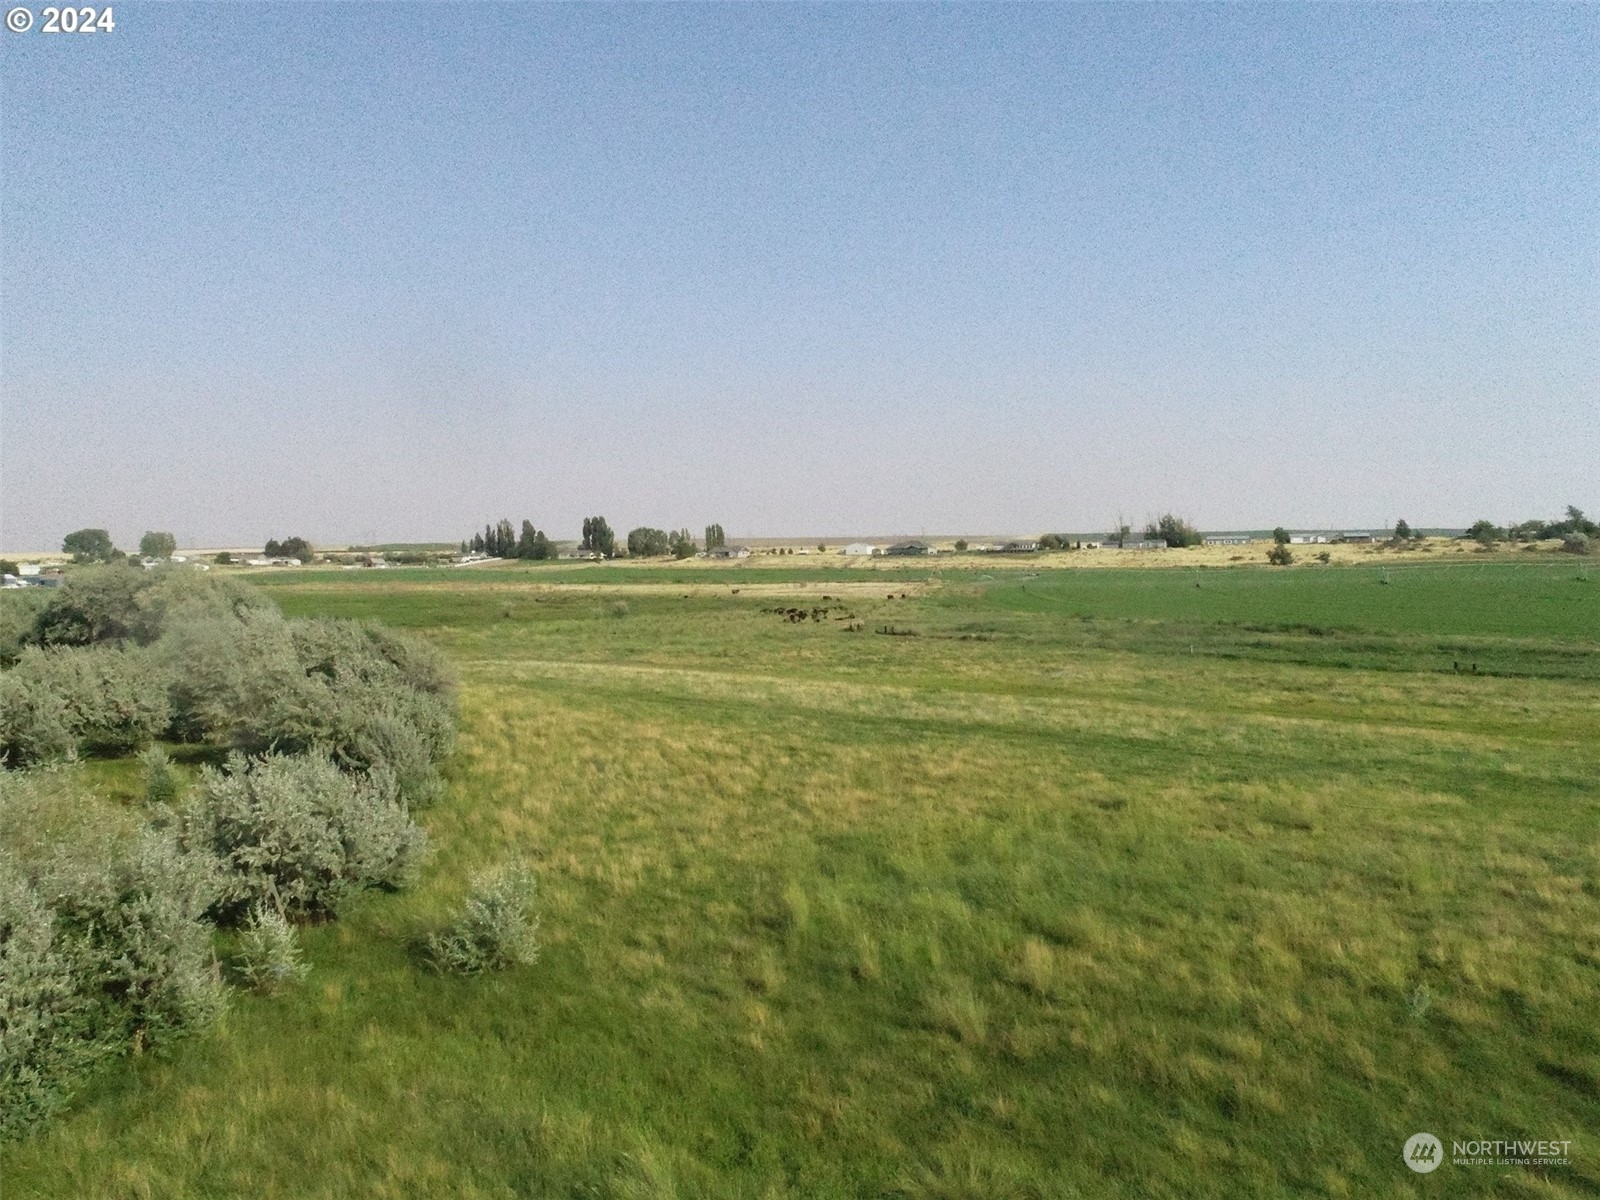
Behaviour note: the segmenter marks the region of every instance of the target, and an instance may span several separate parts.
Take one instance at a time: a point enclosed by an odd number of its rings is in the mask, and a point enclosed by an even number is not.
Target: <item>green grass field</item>
[[[462,741],[447,802],[422,814],[439,852],[415,892],[368,896],[341,922],[304,931],[313,973],[304,989],[272,999],[238,995],[218,1034],[107,1071],[63,1121],[0,1157],[3,1197],[967,1197],[1583,1196],[1600,1194],[1600,591],[1573,563],[1397,566],[1393,568],[983,571],[980,567],[508,567],[467,571],[299,572],[267,581],[287,613],[372,617],[426,633],[462,673]],[[491,978],[444,978],[421,967],[410,945],[460,897],[471,869],[516,853],[538,866],[545,951],[538,965]],[[1423,1129],[1443,1139],[1570,1139],[1570,1166],[1457,1166],[1418,1176],[1402,1163],[1401,1143]],[[122,767],[94,762],[81,770],[109,796],[129,790]]]

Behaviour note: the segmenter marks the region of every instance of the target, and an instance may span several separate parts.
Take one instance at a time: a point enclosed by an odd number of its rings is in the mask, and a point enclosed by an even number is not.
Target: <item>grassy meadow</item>
[[[275,999],[239,994],[216,1034],[107,1070],[67,1116],[31,1141],[0,1148],[0,1196],[23,1198],[558,1197],[1579,1197],[1600,1191],[1600,582],[1572,562],[1464,561],[1153,570],[946,562],[527,565],[459,570],[286,572],[263,580],[286,613],[370,617],[424,633],[461,673],[462,736],[446,801],[420,814],[438,851],[415,891],[364,897],[340,923],[305,929],[310,982]],[[471,871],[511,855],[537,866],[544,951],[537,965],[482,979],[438,976],[412,949],[465,891]],[[1570,1166],[1406,1168],[1401,1143],[1422,1130],[1452,1138],[1570,1139]],[[114,802],[134,795],[129,765],[94,761],[77,768]]]

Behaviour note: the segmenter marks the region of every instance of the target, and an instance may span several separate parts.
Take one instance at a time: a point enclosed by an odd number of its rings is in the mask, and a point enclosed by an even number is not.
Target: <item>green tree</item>
[[[1407,541],[1416,537],[1408,523],[1403,518],[1396,522],[1393,533],[1392,540],[1397,543]]]
[[[161,532],[147,531],[140,540],[140,553],[142,557],[160,559],[170,558],[174,554],[177,547],[174,535],[169,532]]]
[[[552,544],[544,532],[535,528],[529,520],[522,520],[521,533],[516,546],[516,558],[542,561],[553,557]]]
[[[1267,559],[1270,564],[1276,566],[1288,566],[1294,561],[1293,553],[1286,544],[1276,543],[1267,555]]]
[[[963,552],[967,551],[969,544],[965,539],[958,539],[954,545],[955,550],[959,552]]]
[[[615,536],[608,523],[602,515],[584,519],[582,530],[581,550],[598,554],[603,557],[612,557],[615,552]]]
[[[104,529],[89,529],[85,528],[68,534],[63,541],[63,551],[72,555],[74,563],[107,562],[111,560],[115,549],[108,531]]]
[[[1285,528],[1280,526],[1273,530],[1273,540],[1276,545],[1288,545],[1291,539],[1289,533]]]
[[[1465,531],[1464,537],[1477,542],[1485,548],[1491,548],[1506,536],[1506,531],[1485,519],[1479,519]]]
[[[1203,540],[1201,535],[1192,524],[1169,512],[1146,526],[1145,539],[1152,541],[1163,541],[1170,547],[1185,547],[1199,545]]]
[[[220,565],[227,565],[233,563],[233,558],[230,552],[225,550],[218,553],[214,556],[214,562]]]
[[[704,548],[709,551],[726,545],[726,539],[723,527],[719,524],[711,524],[706,527],[705,532]]]
[[[313,555],[313,548],[303,537],[294,536],[280,542],[269,538],[264,547],[264,556],[270,558],[295,558],[303,563],[311,561]]]
[[[674,557],[679,560],[687,559],[696,553],[695,541],[688,528],[673,531],[669,538],[669,548]]]
[[[651,557],[663,556],[671,553],[670,537],[666,531],[649,527],[639,527],[630,531],[627,536],[627,549],[630,556]]]

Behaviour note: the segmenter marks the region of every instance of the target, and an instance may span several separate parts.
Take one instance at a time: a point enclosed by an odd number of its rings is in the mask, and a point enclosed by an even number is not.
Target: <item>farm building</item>
[[[1222,535],[1209,535],[1204,538],[1204,545],[1248,545],[1253,539],[1246,535],[1238,534],[1224,534]]]
[[[927,555],[931,550],[927,543],[917,540],[909,540],[891,545],[883,553],[894,556]]]
[[[724,545],[713,548],[709,551],[707,556],[716,559],[741,559],[750,557],[751,551],[747,546],[730,546]]]
[[[866,543],[850,543],[842,548],[839,553],[850,556],[868,556],[881,554],[880,548],[874,545]]]
[[[1290,536],[1290,544],[1324,544],[1328,542],[1328,538],[1324,535],[1316,534],[1294,534]]]
[[[1029,553],[1037,551],[1039,547],[1038,541],[1034,539],[1017,539],[1004,542],[997,547],[997,552],[1004,553]]]
[[[1372,543],[1376,537],[1370,532],[1345,532],[1337,537],[1335,541],[1346,543]]]
[[[1114,543],[1105,543],[1105,548],[1132,550],[1153,550],[1169,548],[1164,540],[1129,540],[1119,546]]]

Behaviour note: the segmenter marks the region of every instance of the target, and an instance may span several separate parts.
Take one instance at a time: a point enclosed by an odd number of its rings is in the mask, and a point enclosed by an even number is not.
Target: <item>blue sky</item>
[[[1469,523],[1600,507],[1600,6],[167,4],[125,3],[107,35],[1,34],[0,546],[43,550],[80,525],[105,526],[126,546],[146,528],[173,530],[185,544],[457,538],[502,515],[573,537],[583,516],[603,512],[615,527],[724,524],[731,534],[1092,530],[1174,509],[1207,528]]]

